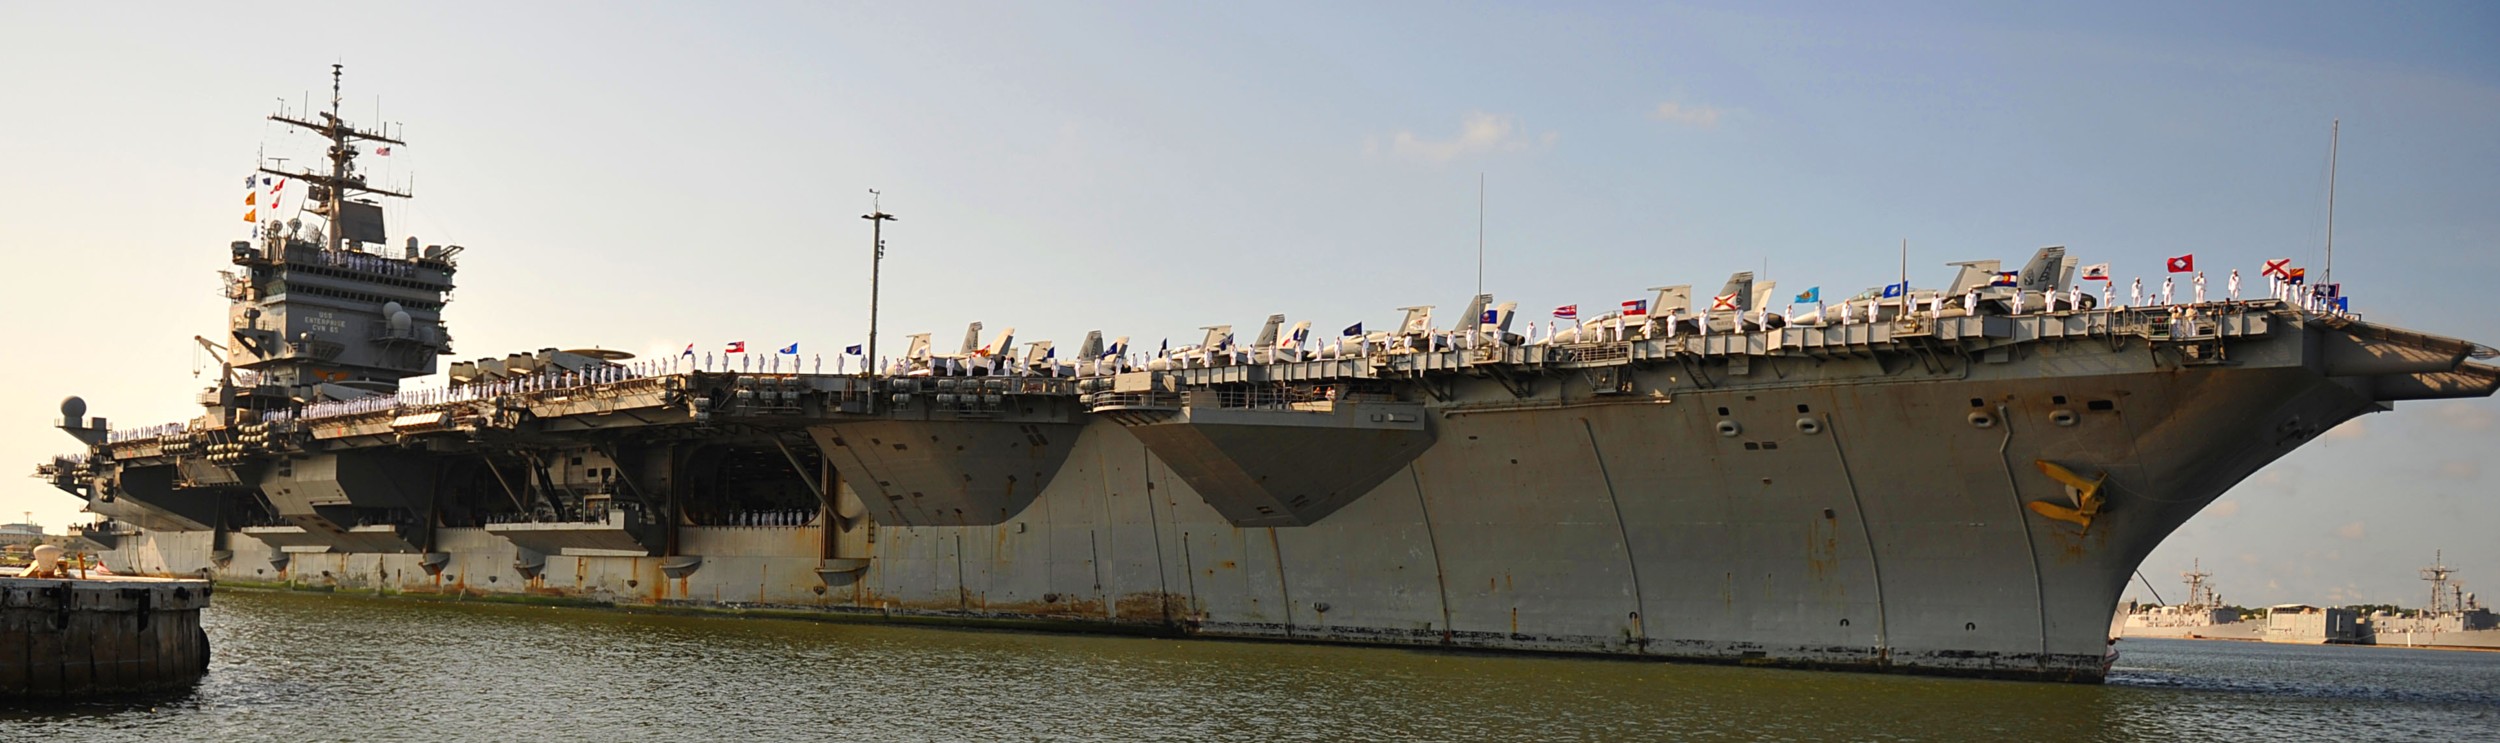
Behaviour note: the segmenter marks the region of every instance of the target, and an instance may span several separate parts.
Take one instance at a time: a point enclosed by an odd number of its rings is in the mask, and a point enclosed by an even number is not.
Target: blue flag
[[[1498,310],[1488,309],[1483,311],[1480,322],[1483,324],[1494,324],[1498,322]]]
[[[1354,336],[1363,335],[1363,325],[1359,322],[1346,328],[1342,331],[1341,335],[1346,336]]]
[[[1898,283],[1885,286],[1881,295],[1882,298],[1899,298],[1907,291],[1908,287],[1906,283]]]
[[[1796,295],[1794,301],[1799,304],[1820,302],[1819,293],[1819,286],[1812,287]]]
[[[794,343],[779,350],[778,353],[788,355],[796,355],[798,352],[798,343]]]
[[[845,353],[849,355],[861,355],[864,353],[862,345],[858,345],[854,344],[845,348]]]

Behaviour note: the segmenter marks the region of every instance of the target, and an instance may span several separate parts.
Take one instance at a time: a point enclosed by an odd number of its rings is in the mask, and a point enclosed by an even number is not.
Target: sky
[[[1944,284],[1949,260],[2022,259],[2044,244],[2157,281],[2165,257],[2189,253],[2214,274],[2280,256],[2324,268],[2331,122],[2339,120],[2334,273],[2369,320],[2500,343],[2491,285],[2500,257],[2500,6],[2471,3],[2098,3],[2075,9],[1999,3],[897,3],[537,4],[446,2],[262,13],[204,4],[0,3],[0,213],[0,245],[19,279],[0,298],[10,364],[0,365],[0,469],[77,448],[50,424],[67,394],[124,428],[196,415],[193,336],[220,328],[226,243],[246,236],[240,179],[261,154],[309,159],[318,145],[263,117],[322,97],[331,63],[345,63],[349,119],[396,122],[410,144],[365,164],[418,197],[391,210],[393,235],[467,247],[448,319],[461,358],[593,345],[659,355],[741,341],[826,356],[866,337],[870,188],[889,212],[880,337],[889,354],[913,331],[950,343],[973,321],[1070,346],[1093,328],[1149,345],[1280,312],[1323,329],[1394,322],[1402,305],[1462,306],[1477,287],[1480,217],[1483,289],[1532,311],[1573,302],[1603,307],[1667,283],[1713,287],[1737,269],[1844,294],[1892,280],[1905,239],[1914,283]],[[2422,602],[2416,571],[2440,548],[2468,585],[2500,588],[2500,402],[2415,402],[2347,424],[2241,483],[2163,544],[2142,570],[2165,597],[2198,559],[2230,602]],[[80,503],[31,478],[0,485],[0,522],[28,513],[57,532]]]

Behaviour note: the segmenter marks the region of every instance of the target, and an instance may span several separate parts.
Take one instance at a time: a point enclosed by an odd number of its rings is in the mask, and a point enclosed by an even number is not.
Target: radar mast
[[[411,199],[411,194],[372,186],[356,171],[357,143],[368,142],[397,146],[406,144],[382,131],[361,130],[341,117],[343,64],[333,64],[333,92],[329,111],[319,113],[320,123],[294,117],[282,112],[267,117],[271,120],[313,131],[328,140],[328,173],[260,166],[259,172],[302,181],[314,186],[309,196],[320,203],[312,211],[328,221],[325,249],[332,251],[340,250],[342,241],[385,243],[379,209],[366,202],[349,202],[348,196],[366,194]]]
[[[2454,570],[2444,565],[2444,550],[2435,551],[2434,565],[2421,569],[2422,579],[2431,584],[2431,600],[2424,613],[2434,616],[2464,609],[2461,595],[2452,603],[2452,587],[2461,592],[2461,586],[2453,581]]]

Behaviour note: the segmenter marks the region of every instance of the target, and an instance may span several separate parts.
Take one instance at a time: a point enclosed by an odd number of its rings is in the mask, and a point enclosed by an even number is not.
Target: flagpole
[[[1483,281],[1485,261],[1485,178],[1484,173],[1480,171],[1479,176],[1479,242],[1476,290],[1475,294],[1479,296],[1483,295]]]
[[[872,196],[872,212],[861,218],[872,221],[872,270],[870,327],[864,359],[876,359],[881,262],[884,251],[881,235],[882,222],[897,220],[895,216],[881,211],[881,192],[876,189],[868,189]],[[877,396],[874,381],[880,369],[873,368],[866,370],[866,377],[870,383],[868,411],[873,414],[877,407]]]
[[[2331,127],[2330,154],[2330,186],[2327,217],[2325,249],[2325,262],[2321,283],[2332,284],[2332,241],[2336,191],[2335,187],[2337,162],[2340,138],[2340,118],[2332,120]]]
[[[1910,290],[1909,283],[1907,279],[1907,250],[1906,237],[1901,239],[1900,256],[1900,262],[1901,308],[1898,317],[1905,317],[1909,314]]]

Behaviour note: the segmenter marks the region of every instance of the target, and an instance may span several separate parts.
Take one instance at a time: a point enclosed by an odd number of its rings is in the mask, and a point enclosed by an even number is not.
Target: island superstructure
[[[2491,349],[2280,299],[2111,308],[2073,291],[2075,260],[2050,247],[2010,273],[1993,260],[1963,262],[1944,289],[1874,293],[1851,308],[1785,319],[1747,273],[1701,303],[1687,286],[1663,287],[1637,308],[1534,340],[1512,331],[1516,305],[1477,295],[1447,324],[1418,306],[1398,328],[1321,343],[1275,316],[1245,345],[1221,324],[1190,349],[1142,355],[1095,333],[1070,353],[972,329],[958,354],[938,354],[922,335],[893,367],[843,374],[754,359],[648,358],[554,348],[450,363],[443,389],[399,391],[452,351],[442,317],[461,247],[390,246],[366,184],[348,153],[383,134],[350,127],[333,112],[303,125],[331,142],[330,170],[286,175],[325,188],[325,226],[265,225],[257,239],[233,244],[225,372],[193,421],[115,431],[73,397],[60,424],[87,448],[39,465],[38,474],[110,520],[88,532],[115,571],[412,592],[563,595],[620,603],[800,609],[836,614],[1247,638],[1553,652],[2087,681],[2108,670],[2113,606],[2139,562],[2165,535],[2240,479],[2345,420],[2408,400],[2488,397],[2500,384]]]

